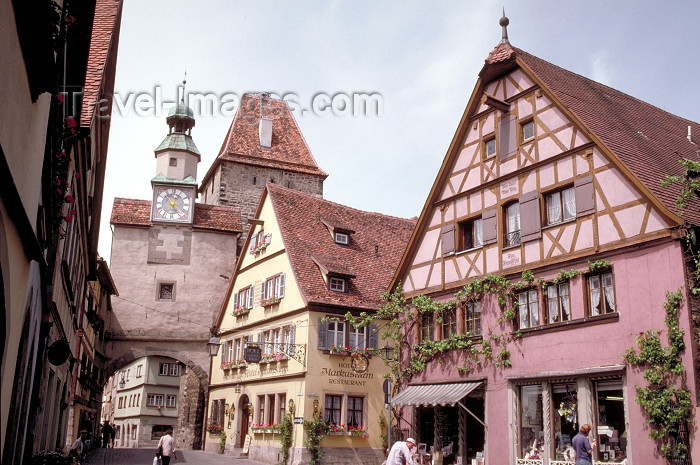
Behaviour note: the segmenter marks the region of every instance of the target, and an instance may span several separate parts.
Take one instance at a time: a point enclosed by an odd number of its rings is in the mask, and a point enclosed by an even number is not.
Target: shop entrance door
[[[241,419],[240,436],[239,435],[240,441],[238,447],[242,448],[244,445],[245,439],[249,429],[249,410],[248,408],[249,400],[247,395],[242,395],[240,402],[240,409],[242,417]]]

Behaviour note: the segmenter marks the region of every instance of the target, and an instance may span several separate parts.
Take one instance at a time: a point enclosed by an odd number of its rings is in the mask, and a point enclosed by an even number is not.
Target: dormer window
[[[329,288],[331,291],[338,292],[345,292],[346,286],[346,280],[342,278],[334,277],[330,277],[329,280]]]
[[[349,235],[344,233],[336,232],[335,235],[335,241],[337,244],[344,245],[348,245],[349,241]]]

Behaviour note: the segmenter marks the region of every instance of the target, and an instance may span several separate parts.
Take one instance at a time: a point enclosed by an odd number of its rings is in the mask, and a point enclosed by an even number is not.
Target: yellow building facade
[[[308,462],[303,421],[308,420],[318,411],[334,431],[325,436],[321,444],[325,459],[338,463],[379,463],[383,460],[380,419],[386,415],[382,385],[387,366],[377,353],[382,344],[376,326],[356,329],[345,321],[344,315],[378,308],[382,278],[363,276],[358,264],[379,250],[363,242],[371,238],[361,227],[382,222],[383,215],[368,214],[301,193],[269,184],[263,196],[218,321],[218,334],[222,348],[212,362],[206,445],[208,451],[220,448],[221,433],[225,433],[227,454],[247,445],[249,458],[277,464],[282,460],[279,429],[286,411],[291,413],[294,419],[290,463]],[[408,239],[413,223],[391,217],[388,226],[398,226],[398,237]],[[260,363],[245,363],[245,349],[254,344],[261,349]],[[384,285],[392,276],[383,260],[378,268],[385,269]],[[378,288],[365,289],[364,283],[371,281]],[[370,221],[360,221],[366,215],[373,215]],[[390,262],[394,260],[393,247]]]

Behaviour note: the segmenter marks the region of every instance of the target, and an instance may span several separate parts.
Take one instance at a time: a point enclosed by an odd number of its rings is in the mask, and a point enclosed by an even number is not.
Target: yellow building
[[[208,450],[219,450],[222,430],[226,436],[227,453],[243,447],[249,437],[249,458],[277,464],[281,461],[279,426],[285,413],[292,412],[294,419],[290,463],[308,462],[309,453],[304,446],[303,420],[312,418],[314,411],[321,411],[323,419],[336,431],[326,436],[321,443],[325,460],[341,463],[379,463],[383,460],[380,417],[386,417],[382,388],[383,376],[387,369],[377,350],[381,345],[377,327],[354,328],[342,317],[348,312],[356,314],[377,309],[414,226],[414,221],[360,211],[269,183],[264,191],[217,323],[217,334],[222,342],[221,350],[213,359],[206,444]],[[254,344],[262,350],[260,363],[245,363],[244,352]]]

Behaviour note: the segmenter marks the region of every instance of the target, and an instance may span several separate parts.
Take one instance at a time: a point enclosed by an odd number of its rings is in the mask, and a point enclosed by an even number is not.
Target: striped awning
[[[409,405],[420,406],[453,406],[459,401],[481,385],[481,382],[468,383],[435,384],[417,385],[408,386],[391,400],[391,404],[397,406],[405,406]]]

